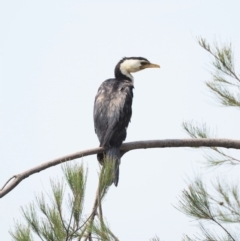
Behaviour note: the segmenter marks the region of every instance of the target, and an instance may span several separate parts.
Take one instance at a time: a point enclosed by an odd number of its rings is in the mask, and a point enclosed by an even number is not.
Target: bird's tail
[[[115,162],[113,164],[113,182],[116,187],[118,185],[119,177],[119,167],[121,159],[120,148],[112,147],[114,148],[110,148],[106,150],[106,157],[105,155],[106,161],[111,161]]]

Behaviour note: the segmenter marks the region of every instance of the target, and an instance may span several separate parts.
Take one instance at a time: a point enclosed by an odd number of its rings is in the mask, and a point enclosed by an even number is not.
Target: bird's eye
[[[147,62],[141,62],[141,65],[145,65],[149,63]]]

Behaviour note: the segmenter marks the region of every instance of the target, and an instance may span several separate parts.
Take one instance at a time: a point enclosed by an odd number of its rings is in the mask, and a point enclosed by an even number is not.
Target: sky
[[[135,89],[134,89],[133,112],[126,142],[142,140],[188,138],[181,125],[184,120],[205,123],[217,132],[218,138],[240,138],[235,126],[239,126],[240,117],[234,109],[220,107],[205,86],[205,81],[210,80],[211,58],[197,43],[197,37],[204,37],[211,43],[216,40],[220,43],[232,42],[236,61],[240,53],[240,33],[236,25],[240,22],[238,1],[193,1],[187,0],[149,1],[80,1],[68,0],[14,1],[0,1],[0,187],[13,175],[58,157],[98,146],[98,140],[93,128],[93,104],[98,87],[104,80],[113,77],[115,64],[123,57],[140,56],[160,65],[161,69],[150,69],[134,74]],[[163,149],[134,150],[123,156],[120,168],[120,178],[118,187],[111,187],[103,205],[104,215],[112,230],[120,240],[148,240],[157,235],[163,240],[180,240],[184,233],[191,235],[197,231],[192,221],[174,207],[183,189],[187,187],[186,180],[198,174],[207,180],[219,175],[226,179],[234,177],[235,170],[227,168],[210,171],[205,169],[199,160],[203,160],[202,152],[186,148],[167,148]],[[42,192],[47,195],[50,189],[49,180],[62,177],[61,166],[56,166],[34,175],[24,180],[0,201],[1,240],[12,240],[8,232],[16,220],[22,221],[20,209],[33,201],[35,196]],[[85,207],[85,214],[91,213],[97,182],[99,167],[95,155],[79,159],[75,162],[84,164],[88,169],[88,180]]]

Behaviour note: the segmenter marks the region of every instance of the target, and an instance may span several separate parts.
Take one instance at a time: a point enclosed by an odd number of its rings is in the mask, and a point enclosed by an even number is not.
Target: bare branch
[[[227,148],[240,149],[240,140],[224,139],[216,139],[200,138],[195,139],[174,139],[156,140],[140,141],[124,143],[121,147],[121,151],[122,155],[129,151],[137,149],[157,148],[184,147],[220,147]],[[11,178],[4,184],[2,189],[0,189],[0,199],[4,196],[17,186],[21,181],[30,176],[34,174],[56,165],[72,160],[91,155],[103,152],[105,150],[101,147],[98,148],[90,149],[78,152],[62,157],[53,160],[32,168],[16,175]]]

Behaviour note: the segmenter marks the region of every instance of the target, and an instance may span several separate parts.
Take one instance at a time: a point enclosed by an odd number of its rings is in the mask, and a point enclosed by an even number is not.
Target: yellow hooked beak
[[[160,65],[156,64],[148,63],[150,64],[144,64],[144,65],[140,67],[140,69],[153,68],[160,68]]]

